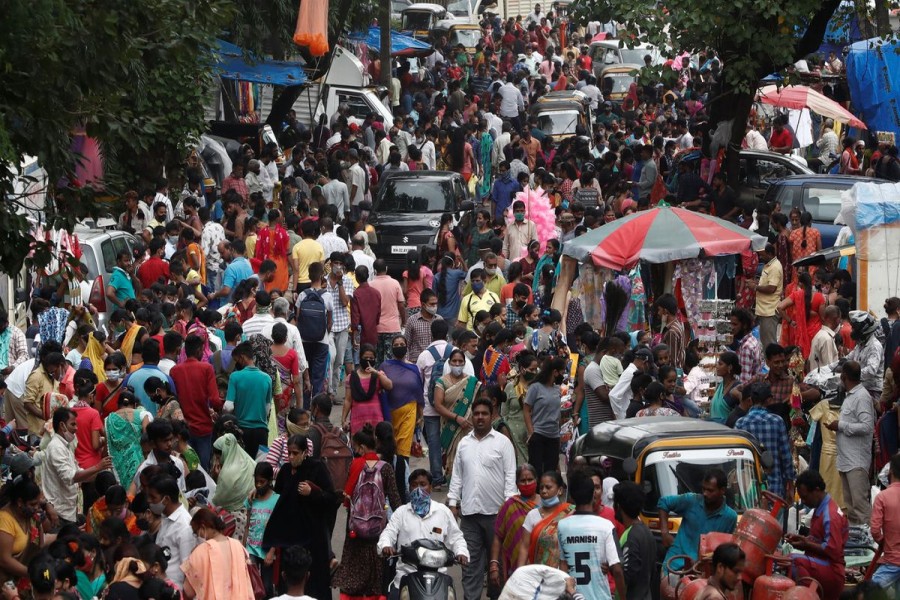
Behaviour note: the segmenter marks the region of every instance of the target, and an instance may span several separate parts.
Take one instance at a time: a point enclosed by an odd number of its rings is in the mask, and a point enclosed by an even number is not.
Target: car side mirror
[[[765,470],[769,470],[773,467],[774,463],[774,459],[773,454],[769,451],[765,449],[760,456],[760,461]]]
[[[622,467],[625,473],[630,477],[631,477],[636,473],[638,465],[637,461],[633,457],[629,457],[623,460]]]

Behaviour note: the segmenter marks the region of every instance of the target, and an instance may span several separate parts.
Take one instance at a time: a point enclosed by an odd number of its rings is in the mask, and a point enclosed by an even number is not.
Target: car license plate
[[[392,245],[391,248],[391,254],[405,254],[410,251],[414,251],[418,249],[416,246],[404,245]]]

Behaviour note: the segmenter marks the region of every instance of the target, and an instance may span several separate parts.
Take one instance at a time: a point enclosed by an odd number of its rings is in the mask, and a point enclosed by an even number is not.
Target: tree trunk
[[[391,3],[385,0],[381,0],[379,7],[380,45],[381,83],[390,89],[392,73],[391,62],[391,23],[390,19],[391,7]]]
[[[891,27],[889,9],[887,0],[874,0],[875,7],[874,12],[876,35],[883,37],[888,37],[891,33]]]

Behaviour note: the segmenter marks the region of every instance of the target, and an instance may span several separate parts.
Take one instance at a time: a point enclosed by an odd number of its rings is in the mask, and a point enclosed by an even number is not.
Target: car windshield
[[[475,29],[457,29],[452,31],[449,42],[451,46],[455,47],[456,45],[461,44],[467,48],[475,47],[477,43],[481,40],[481,35],[479,30]]]
[[[465,17],[469,16],[469,3],[465,0],[449,4],[447,8],[448,12],[455,16],[461,16]]]
[[[814,222],[833,223],[840,211],[841,205],[841,195],[844,190],[830,187],[810,187],[803,190],[803,205],[806,211],[810,212]]]
[[[373,208],[377,213],[441,213],[453,210],[454,199],[452,182],[448,179],[439,181],[414,179],[389,178],[383,183],[384,189],[379,195],[377,203]]]
[[[634,79],[634,77],[627,73],[615,73],[613,74],[608,74],[603,76],[603,88],[604,94],[614,93],[612,94],[626,93]]]
[[[722,469],[727,477],[726,502],[738,512],[758,505],[758,494],[760,490],[760,483],[757,478],[753,451],[746,448],[715,448],[698,450],[659,451],[649,454],[645,461],[643,478],[647,492],[644,507],[645,512],[656,514],[658,500],[664,496],[688,493],[702,493],[702,482],[706,472],[711,468]]]
[[[407,30],[427,30],[431,28],[431,12],[415,11],[408,11],[402,14],[403,24],[402,29]]]
[[[538,125],[540,130],[547,135],[559,135],[574,134],[576,127],[579,123],[579,119],[580,115],[578,111],[573,110],[571,111],[559,111],[542,113],[538,117]]]
[[[624,47],[619,49],[619,53],[621,57],[621,62],[625,64],[631,64],[644,65],[644,57],[649,54],[653,58],[652,63],[657,64],[658,52],[655,48],[637,48],[631,49]]]

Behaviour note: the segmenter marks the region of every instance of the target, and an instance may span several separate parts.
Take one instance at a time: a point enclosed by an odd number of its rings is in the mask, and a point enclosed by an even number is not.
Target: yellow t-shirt
[[[246,257],[255,257],[255,250],[258,237],[258,233],[252,233],[246,237],[245,241],[246,251]]]
[[[466,328],[473,331],[473,321],[478,312],[483,310],[489,311],[492,305],[500,302],[498,295],[488,290],[487,289],[480,298],[473,292],[464,296],[461,303],[458,321],[466,323]]]
[[[764,266],[759,280],[758,287],[773,285],[777,286],[775,294],[763,294],[757,291],[756,300],[756,315],[764,317],[774,316],[778,304],[781,300],[783,289],[783,267],[775,257]]]
[[[28,535],[22,528],[20,524],[14,516],[6,510],[0,510],[0,532],[8,534],[13,538],[12,551],[12,555],[17,555],[24,551],[27,545],[28,539]]]
[[[296,283],[305,284],[310,283],[309,272],[309,267],[312,263],[319,262],[324,262],[325,258],[323,246],[315,240],[306,238],[297,243],[293,248],[291,254],[293,259],[297,265]]]

